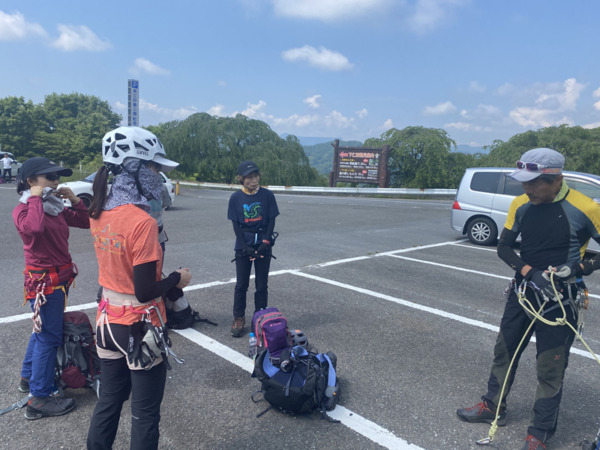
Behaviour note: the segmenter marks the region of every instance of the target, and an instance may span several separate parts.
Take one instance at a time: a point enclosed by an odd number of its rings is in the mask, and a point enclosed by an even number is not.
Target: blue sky
[[[600,127],[600,33],[598,29],[600,2],[585,0],[267,0],[126,1],[4,0],[0,6],[0,97],[20,96],[39,104],[47,94],[77,92],[101,97],[126,119],[127,79],[140,80],[140,121],[143,126],[186,117],[198,111],[222,117],[239,113],[267,122],[276,133],[362,140],[378,136],[392,127],[422,126],[445,129],[458,144],[489,145],[496,139],[506,140],[517,133],[560,124]]]

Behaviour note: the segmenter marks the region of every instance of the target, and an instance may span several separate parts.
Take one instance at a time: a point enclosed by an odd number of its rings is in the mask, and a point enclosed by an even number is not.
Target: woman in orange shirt
[[[161,281],[162,265],[162,250],[159,243],[157,222],[148,214],[149,208],[148,200],[162,198],[162,177],[150,167],[164,171],[171,170],[179,164],[165,158],[164,148],[156,136],[144,129],[135,127],[120,127],[104,135],[102,146],[104,165],[98,172],[93,185],[94,197],[89,209],[91,231],[99,267],[99,284],[104,288],[97,315],[97,345],[101,363],[101,384],[100,395],[91,421],[87,439],[87,449],[111,449],[116,435],[122,406],[131,393],[131,449],[154,449],[158,447],[160,412],[166,377],[166,365],[160,349],[147,343],[154,327],[164,327],[166,316],[163,298],[170,290],[184,288],[192,277],[188,269],[178,269]],[[106,194],[109,171],[115,175],[110,193]]]

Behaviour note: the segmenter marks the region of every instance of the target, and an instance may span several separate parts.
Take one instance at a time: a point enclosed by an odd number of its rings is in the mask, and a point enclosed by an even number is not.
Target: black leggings
[[[161,363],[149,370],[129,370],[125,357],[117,359],[101,359],[100,395],[91,420],[87,438],[87,448],[95,450],[111,449],[116,435],[123,403],[132,395],[131,406],[132,423],[130,448],[142,450],[158,449],[160,413],[160,407],[163,397],[166,378],[166,365]],[[128,338],[127,326],[112,325],[112,331],[122,348],[126,348],[127,340],[122,341],[122,337]]]
[[[242,256],[242,251],[236,252],[236,276],[237,280],[235,286],[233,312],[234,317],[245,317],[247,291],[249,287],[249,283],[252,266],[254,263],[255,273],[255,284],[256,290],[254,296],[254,301],[255,311],[266,308],[268,304],[268,278],[270,267],[271,257],[271,253],[267,252],[263,258],[257,257],[253,262],[247,257]]]

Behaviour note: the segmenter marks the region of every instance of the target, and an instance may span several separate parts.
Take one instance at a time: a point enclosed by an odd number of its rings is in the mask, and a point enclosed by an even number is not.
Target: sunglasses
[[[515,166],[519,169],[525,169],[531,171],[551,174],[552,173],[558,174],[562,173],[562,169],[558,168],[550,168],[549,166],[537,163],[526,162],[522,161],[517,161]]]
[[[51,173],[47,174],[43,174],[44,177],[49,181],[56,181],[60,179],[60,175],[54,173]]]

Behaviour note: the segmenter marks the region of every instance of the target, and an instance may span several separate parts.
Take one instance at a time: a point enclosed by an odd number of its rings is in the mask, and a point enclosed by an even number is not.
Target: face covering
[[[111,190],[108,195],[104,210],[110,210],[118,206],[129,204],[133,204],[142,208],[149,212],[151,208],[147,200],[154,199],[160,199],[162,194],[162,180],[161,176],[144,165],[140,159],[134,159],[124,163],[122,172],[113,179]]]
[[[61,213],[64,209],[64,204],[61,198],[53,194],[55,191],[51,187],[47,187],[43,189],[42,199],[44,212],[50,215],[55,216]],[[27,190],[23,192],[19,202],[26,204],[28,199],[31,197],[31,190]]]

